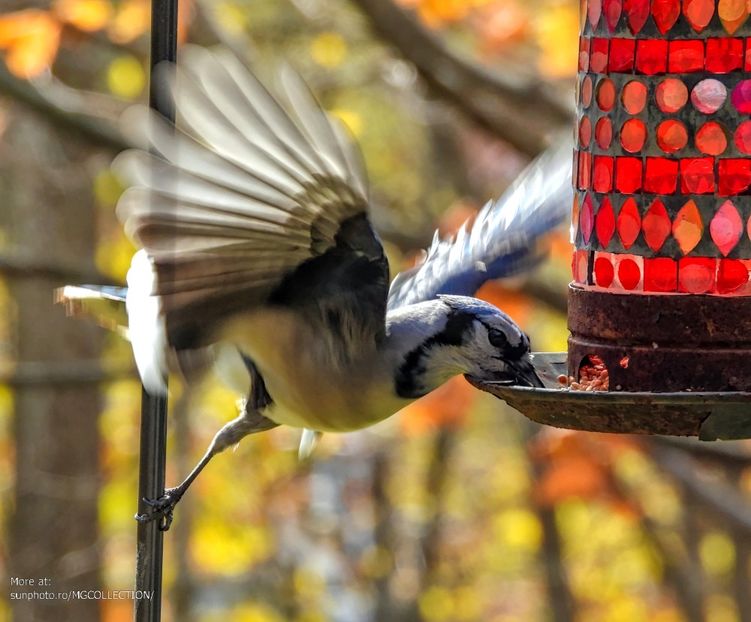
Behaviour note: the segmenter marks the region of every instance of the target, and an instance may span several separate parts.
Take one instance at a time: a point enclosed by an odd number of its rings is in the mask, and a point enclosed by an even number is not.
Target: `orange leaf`
[[[107,0],[56,0],[53,6],[53,10],[61,21],[72,25],[80,30],[91,32],[99,30],[105,27],[111,18],[113,11],[111,3]]]
[[[22,78],[31,78],[48,69],[54,60],[59,46],[60,30],[60,25],[55,18],[45,11],[37,10],[27,10],[7,14],[0,16],[0,49],[6,50],[6,63],[11,73]]]
[[[456,376],[437,389],[402,409],[400,423],[405,435],[414,436],[426,433],[442,426],[459,426],[464,422],[477,394],[462,376]]]

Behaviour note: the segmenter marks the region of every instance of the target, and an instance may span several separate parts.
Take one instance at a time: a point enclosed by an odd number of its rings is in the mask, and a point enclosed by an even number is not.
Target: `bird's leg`
[[[242,405],[239,416],[221,428],[214,438],[205,454],[183,482],[173,488],[166,489],[164,495],[157,499],[143,499],[144,503],[149,506],[149,512],[135,515],[136,520],[143,523],[158,520],[160,530],[165,531],[169,529],[173,519],[173,510],[192,483],[213,457],[228,447],[236,444],[247,435],[274,428],[277,424],[262,415],[260,411],[271,402],[262,379],[252,362],[244,357],[252,378],[252,386],[250,396]]]

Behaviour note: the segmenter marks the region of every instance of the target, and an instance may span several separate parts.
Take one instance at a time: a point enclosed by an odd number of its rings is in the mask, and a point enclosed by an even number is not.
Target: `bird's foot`
[[[142,514],[136,514],[135,519],[140,523],[144,524],[155,520],[159,520],[159,531],[168,531],[173,521],[173,512],[175,507],[180,500],[184,492],[183,488],[179,486],[178,487],[166,489],[164,495],[157,499],[152,499],[142,498],[143,502],[150,508],[147,512]]]

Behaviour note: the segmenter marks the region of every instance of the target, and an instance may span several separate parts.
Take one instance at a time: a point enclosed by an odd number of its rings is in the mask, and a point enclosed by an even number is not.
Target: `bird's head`
[[[419,342],[403,355],[396,377],[396,389],[401,397],[417,398],[433,390],[455,375],[464,374],[480,380],[495,381],[527,386],[543,387],[532,366],[529,339],[507,315],[492,305],[477,299],[461,296],[441,296],[436,300],[405,308],[403,313],[415,316],[398,322],[404,326],[392,326],[399,332],[411,325],[413,333],[420,329]]]

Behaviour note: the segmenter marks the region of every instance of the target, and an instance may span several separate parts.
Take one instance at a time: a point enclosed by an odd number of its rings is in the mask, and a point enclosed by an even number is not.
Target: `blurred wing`
[[[280,94],[274,95],[229,52],[187,47],[182,50],[180,68],[164,67],[159,79],[168,83],[179,115],[178,131],[146,109],[132,109],[125,120],[128,135],[140,142],[145,149],[128,151],[117,157],[113,168],[131,184],[118,203],[118,213],[130,237],[143,248],[134,258],[128,277],[128,308],[131,338],[139,370],[147,387],[154,392],[164,389],[165,353],[169,348],[186,349],[205,345],[218,324],[231,315],[270,302],[291,305],[344,305],[375,334],[383,332],[388,268],[381,247],[367,220],[367,183],[357,149],[342,130],[320,108],[300,78],[289,69],[282,70]],[[298,271],[305,272],[305,292],[295,290]],[[359,279],[368,269],[383,278]]]
[[[470,231],[465,224],[454,239],[440,240],[437,232],[423,262],[418,266],[398,274],[391,284],[387,308],[392,309],[434,298],[437,294],[473,295],[485,281],[519,274],[536,264],[542,255],[536,244],[537,239],[561,223],[569,213],[573,197],[571,181],[572,145],[568,139],[547,151],[530,164],[499,199],[487,203],[479,213]]]
[[[89,285],[68,285],[55,290],[55,303],[64,304],[68,316],[84,316],[92,319],[102,327],[118,332],[127,338],[127,329],[128,321],[124,304],[127,292],[127,288],[115,286]]]

